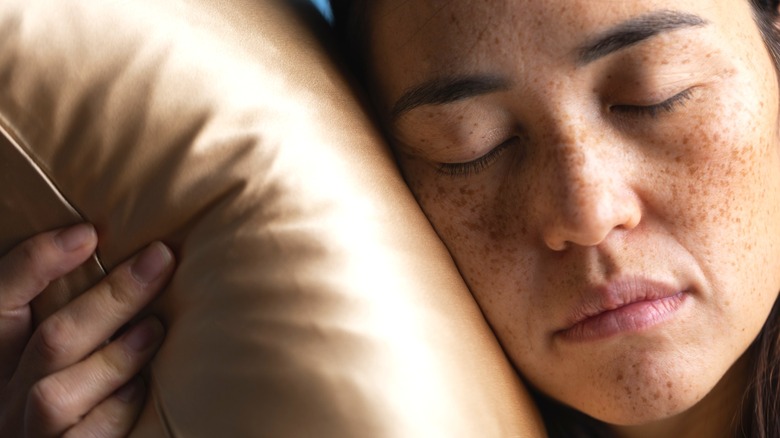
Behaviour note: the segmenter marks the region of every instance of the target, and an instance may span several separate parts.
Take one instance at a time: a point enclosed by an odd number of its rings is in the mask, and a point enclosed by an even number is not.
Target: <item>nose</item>
[[[631,170],[625,153],[605,153],[604,149],[594,145],[570,143],[562,145],[557,149],[550,180],[551,188],[545,195],[547,206],[542,228],[545,243],[551,250],[560,251],[567,249],[570,245],[589,246],[599,245],[616,229],[630,230],[638,225],[642,216],[642,209],[640,199],[631,186],[627,173]]]

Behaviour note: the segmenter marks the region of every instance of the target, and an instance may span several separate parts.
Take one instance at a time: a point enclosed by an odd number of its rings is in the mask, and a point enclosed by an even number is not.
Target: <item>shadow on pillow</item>
[[[326,31],[321,19],[306,2],[231,0],[136,0],[132,2],[67,0],[4,0],[0,6],[0,172],[6,188],[0,197],[0,253],[36,232],[85,220],[97,225],[100,241],[97,257],[74,275],[53,286],[34,304],[37,318],[43,318],[151,240],[163,240],[174,248],[180,263],[170,287],[152,309],[168,324],[168,337],[149,370],[150,399],[135,432],[135,436],[426,436],[540,436],[542,424],[444,249],[406,188],[389,153],[316,33]]]

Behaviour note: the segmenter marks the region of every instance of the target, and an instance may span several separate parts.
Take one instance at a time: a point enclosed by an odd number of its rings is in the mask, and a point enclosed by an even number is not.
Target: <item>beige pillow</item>
[[[134,436],[476,437],[536,436],[542,431],[537,414],[444,249],[410,195],[374,127],[321,41],[327,36],[326,26],[306,3],[277,0],[1,0],[0,5],[0,153],[0,253],[36,232],[85,220],[97,225],[100,241],[97,257],[87,267],[52,287],[35,304],[36,318],[44,317],[150,241],[161,239],[174,249],[180,264],[171,285],[153,309],[167,323],[168,337],[149,370],[150,398]]]

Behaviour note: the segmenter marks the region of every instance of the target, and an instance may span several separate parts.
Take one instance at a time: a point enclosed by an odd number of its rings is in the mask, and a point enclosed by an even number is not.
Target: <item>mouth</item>
[[[688,298],[689,290],[684,290],[662,283],[640,279],[630,279],[625,281],[615,282],[592,289],[587,293],[584,304],[573,312],[566,327],[554,333],[565,340],[573,342],[595,341],[626,333],[638,332],[658,325],[672,318]]]

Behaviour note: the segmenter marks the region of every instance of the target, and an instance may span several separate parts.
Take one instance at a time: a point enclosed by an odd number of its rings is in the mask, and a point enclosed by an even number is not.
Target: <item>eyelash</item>
[[[442,174],[452,177],[466,177],[480,172],[491,166],[508,147],[517,140],[517,137],[513,137],[494,148],[486,154],[472,161],[461,163],[442,163],[438,165],[437,171]],[[609,108],[612,111],[630,115],[647,116],[654,118],[658,116],[661,112],[670,113],[674,112],[677,108],[685,105],[688,100],[692,97],[693,88],[689,88],[660,103],[651,105],[615,105]]]
[[[508,140],[500,144],[484,155],[472,161],[461,163],[442,163],[438,165],[438,172],[447,176],[454,177],[466,177],[480,172],[491,166],[510,145],[517,141],[518,137],[513,137]]]
[[[618,112],[630,115],[648,116],[653,118],[657,117],[661,112],[670,113],[674,112],[677,108],[685,105],[688,100],[692,97],[693,88],[689,88],[678,94],[660,103],[656,104],[643,106],[639,105],[615,105],[609,108],[612,112]]]

